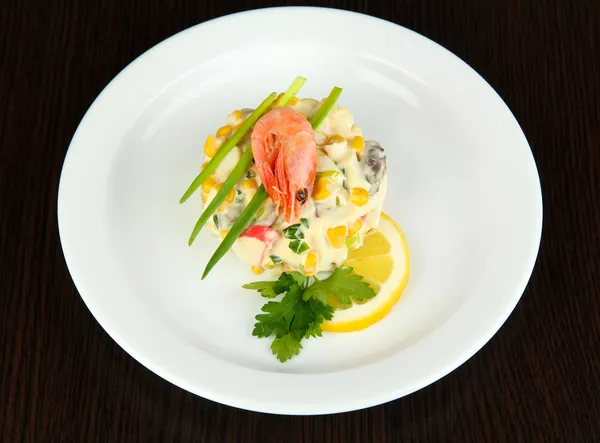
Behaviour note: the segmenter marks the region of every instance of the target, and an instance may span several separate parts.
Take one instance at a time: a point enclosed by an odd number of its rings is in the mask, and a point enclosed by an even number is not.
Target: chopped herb
[[[270,255],[270,257],[271,261],[275,264],[279,264],[282,261],[280,257],[275,255]]]
[[[350,249],[356,244],[359,239],[359,233],[357,233],[352,236],[353,237],[348,237],[346,240],[346,246],[349,250]]]
[[[218,216],[216,215],[213,216],[213,221],[216,229],[220,229],[219,227],[219,223]]]
[[[255,176],[254,172],[252,170],[248,170],[246,174],[246,178],[254,178]]]
[[[275,281],[261,281],[248,284],[243,288],[257,290],[263,297],[272,298],[284,293],[281,301],[269,301],[262,308],[262,313],[257,315],[252,335],[261,338],[274,337],[271,347],[272,352],[282,363],[298,355],[302,348],[301,341],[308,338],[322,336],[321,324],[333,317],[333,308],[328,302],[329,293],[343,303],[350,304],[352,298],[358,301],[363,301],[376,296],[373,290],[359,275],[352,274],[353,268],[345,266],[335,270],[328,278],[321,280],[315,277],[306,277],[298,272],[285,272]]]
[[[307,229],[310,227],[308,219],[304,218],[301,218],[300,220],[303,226]]]
[[[289,248],[294,252],[297,254],[302,254],[310,249],[310,247],[302,240],[291,240],[289,244]]]
[[[264,215],[265,211],[264,207],[260,207],[256,214],[256,219],[259,219]]]
[[[304,238],[304,233],[303,233],[301,224],[294,224],[284,229],[283,232],[285,237],[291,240],[303,240]]]
[[[336,177],[340,175],[341,174],[340,171],[332,170],[327,170],[325,171],[319,172],[318,175],[325,177]]]
[[[237,196],[236,194],[235,201],[233,202],[240,204],[238,203],[243,203],[245,197],[244,193],[240,190],[239,189],[235,191],[237,191]]]

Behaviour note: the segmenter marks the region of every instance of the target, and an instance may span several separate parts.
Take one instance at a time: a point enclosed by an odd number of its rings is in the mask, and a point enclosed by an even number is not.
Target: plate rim
[[[96,97],[87,110],[78,125],[71,140],[63,162],[58,186],[57,209],[58,227],[61,246],[69,273],[80,296],[96,320],[111,338],[127,353],[145,367],[160,377],[177,386],[204,398],[234,407],[252,411],[285,415],[308,415],[337,413],[358,410],[390,402],[415,392],[446,376],[473,357],[499,330],[506,321],[520,300],[528,284],[535,269],[542,238],[544,214],[542,189],[537,166],[527,138],[519,123],[506,103],[498,93],[479,73],[463,60],[440,44],[408,28],[393,22],[366,14],[336,8],[303,6],[282,6],[253,9],[226,15],[202,22],[182,30],[162,40],[145,51],[129,63],[113,77]],[[435,374],[410,387],[390,388],[386,393],[347,405],[340,405],[334,408],[327,406],[320,408],[314,405],[286,404],[270,405],[247,399],[221,397],[216,393],[206,389],[199,389],[171,374],[166,373],[130,346],[126,339],[106,325],[105,318],[98,314],[77,283],[65,244],[67,244],[61,208],[64,197],[65,175],[74,144],[84,123],[105,96],[109,94],[114,84],[126,71],[139,64],[149,55],[164,45],[172,43],[182,36],[194,32],[197,28],[215,24],[222,21],[235,20],[238,16],[260,15],[274,11],[310,10],[318,14],[324,10],[330,13],[356,15],[363,19],[395,26],[407,32],[455,58],[468,70],[479,78],[501,103],[516,125],[530,154],[530,160],[534,169],[538,211],[533,241],[535,247],[530,250],[527,259],[522,261],[526,264],[523,280],[515,285],[515,291],[518,295],[512,297],[501,315],[496,315],[496,323],[488,329],[488,333],[474,340],[461,355],[437,370]]]

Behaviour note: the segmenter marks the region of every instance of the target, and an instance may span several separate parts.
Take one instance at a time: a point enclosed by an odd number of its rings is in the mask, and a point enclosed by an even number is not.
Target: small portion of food
[[[235,112],[236,117],[245,119],[235,126],[232,136],[226,138],[233,130],[223,130],[225,127],[220,128],[217,132],[217,137],[208,136],[204,146],[204,153],[210,160],[203,163],[201,172],[197,176],[181,198],[180,203],[184,202],[199,188],[206,182],[214,171],[215,175],[223,177],[226,171],[226,165],[234,163],[230,157],[227,161],[223,161],[233,149],[235,157],[237,151],[235,146],[242,140],[245,135],[267,109],[276,100],[276,94],[272,93],[261,103],[257,109],[253,111],[245,118],[243,113],[240,110]],[[217,167],[223,162],[221,169],[217,172]]]
[[[348,257],[348,252],[361,246],[366,232],[377,226],[386,192],[387,172],[384,150],[378,142],[365,140],[350,111],[342,106],[334,106],[315,131],[307,121],[316,114],[322,103],[313,99],[304,98],[287,107],[276,107],[262,116],[255,125],[250,137],[245,139],[231,151],[236,159],[243,157],[248,149],[252,150],[254,161],[235,184],[207,224],[214,234],[220,236],[229,231],[262,183],[269,197],[250,221],[249,226],[269,226],[281,234],[270,246],[270,250],[259,264],[254,260],[257,254],[249,250],[257,243],[237,240],[233,243],[232,250],[256,272],[262,270],[275,277],[285,270],[294,270],[310,275],[335,269]],[[208,185],[202,187],[205,204],[209,205],[221,188],[222,178],[233,171],[236,161],[226,162],[226,166],[219,166],[214,174],[207,179]],[[227,119],[234,125],[241,123],[235,110]],[[219,143],[228,141],[226,135]]]
[[[335,105],[342,89],[334,87],[328,97],[322,101],[294,96],[306,80],[299,76],[284,94],[271,94],[255,109],[234,110],[227,118],[227,123],[207,138],[204,148],[205,159],[201,171],[180,200],[184,202],[199,187],[205,207],[194,228],[189,241],[190,246],[205,224],[222,240],[204,270],[203,279],[231,247],[256,275],[264,272],[275,280],[250,283],[243,288],[256,290],[267,298],[281,297],[280,301],[268,301],[257,316],[253,336],[274,338],[270,349],[282,363],[301,352],[303,339],[322,336],[322,331],[347,332],[363,329],[382,319],[398,300],[408,280],[409,256],[404,236],[396,224],[381,211],[387,184],[387,170],[384,150],[377,141],[365,140],[349,109]],[[322,272],[328,273],[325,279],[316,275]]]

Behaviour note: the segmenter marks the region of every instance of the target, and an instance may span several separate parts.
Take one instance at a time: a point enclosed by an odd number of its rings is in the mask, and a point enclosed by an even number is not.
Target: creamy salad
[[[234,243],[232,250],[258,274],[268,270],[272,275],[291,270],[301,271],[306,275],[313,275],[321,271],[330,271],[347,259],[348,251],[362,245],[365,233],[378,225],[387,185],[386,157],[380,143],[363,139],[362,129],[354,124],[354,118],[346,107],[335,106],[315,132],[317,148],[316,176],[310,198],[301,210],[299,219],[291,223],[285,222],[283,215],[278,215],[272,200],[268,197],[242,235]],[[207,225],[214,234],[223,238],[262,183],[253,162],[243,178],[239,181]],[[248,134],[232,149],[202,186],[202,199],[206,205],[212,200],[239,160],[243,152],[251,147]],[[252,108],[233,111],[227,118],[227,125],[218,130],[216,136],[209,136],[205,146],[205,164],[252,111]],[[322,102],[308,98],[294,100],[290,107],[310,119]]]

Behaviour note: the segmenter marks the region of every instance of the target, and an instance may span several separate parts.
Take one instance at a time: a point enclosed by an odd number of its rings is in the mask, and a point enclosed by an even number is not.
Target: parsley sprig
[[[269,301],[262,308],[262,313],[257,315],[252,335],[261,338],[275,336],[271,345],[272,353],[283,363],[299,353],[302,348],[301,341],[310,337],[322,337],[321,325],[324,321],[333,319],[333,308],[327,302],[328,295],[332,294],[342,303],[350,303],[351,298],[361,301],[375,296],[374,290],[358,275],[352,273],[352,267],[342,266],[334,270],[329,277],[322,280],[312,276],[307,277],[298,272],[284,272],[276,281],[260,281],[244,285],[243,288],[257,291],[264,297],[272,299],[284,294],[280,301]]]

